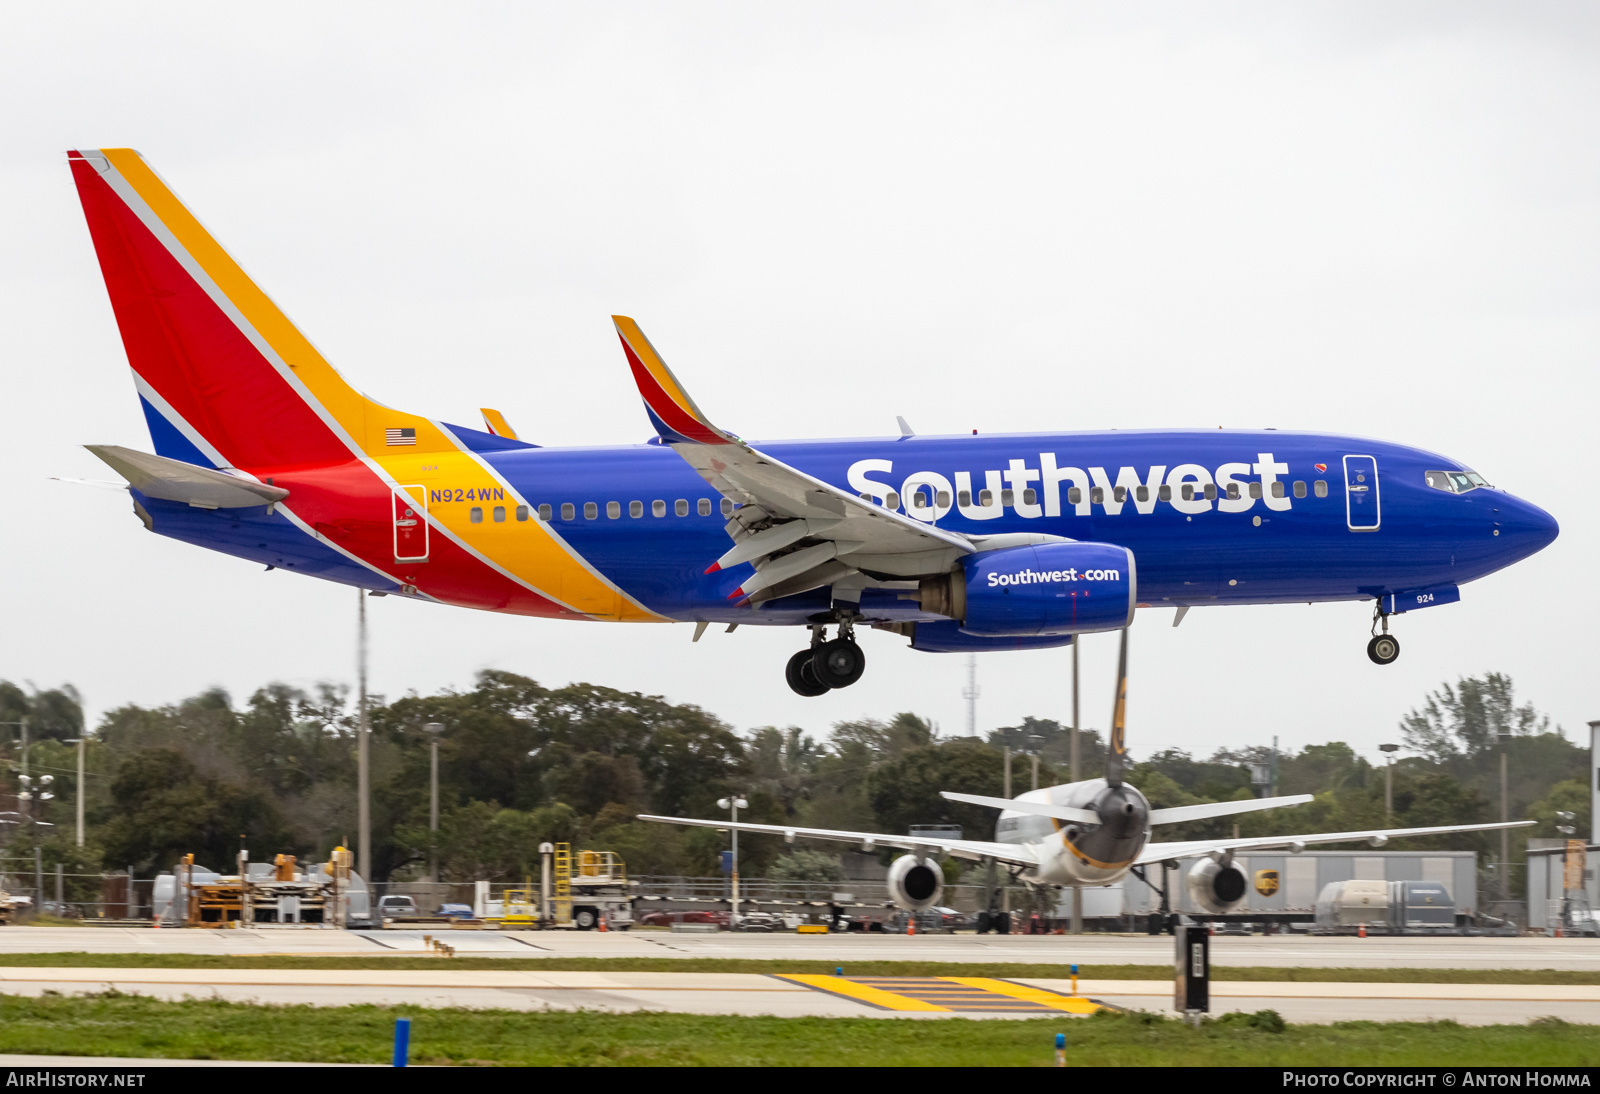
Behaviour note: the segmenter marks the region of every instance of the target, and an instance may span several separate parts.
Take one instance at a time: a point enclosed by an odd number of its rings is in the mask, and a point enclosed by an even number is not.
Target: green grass
[[[452,969],[461,970],[706,972],[727,973],[833,973],[839,960],[758,960],[707,958],[498,958],[482,957],[279,955],[245,956],[190,954],[57,952],[53,953],[0,953],[0,967],[238,969]],[[1544,969],[1330,968],[1235,966],[1213,965],[1213,979],[1218,981],[1600,985],[1600,971]],[[1071,967],[1064,963],[966,963],[913,961],[845,961],[844,972],[852,976],[992,976],[1008,978],[1066,978]],[[1173,977],[1171,964],[1079,964],[1079,976],[1085,979],[1126,980],[1165,980]]]
[[[90,996],[0,997],[0,1053],[367,1063],[388,1063],[394,1018],[411,1017],[413,1063],[512,1065],[670,1066],[1049,1066],[1055,1032],[1067,1033],[1069,1062],[1089,1065],[1418,1066],[1590,1066],[1600,1063],[1600,1029],[1547,1019],[1517,1026],[1464,1027],[1451,1022],[1283,1026],[1272,1012],[1207,1022],[1198,1031],[1172,1019],[1146,1014],[1017,1020],[717,1017],[656,1013],[532,1012],[374,1007],[263,1006],[212,1000],[160,1001],[116,992]]]

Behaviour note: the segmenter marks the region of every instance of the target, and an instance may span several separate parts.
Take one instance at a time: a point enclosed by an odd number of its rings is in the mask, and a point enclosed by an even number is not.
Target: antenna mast
[[[967,702],[967,733],[969,737],[977,737],[976,712],[976,702],[980,695],[981,691],[976,682],[976,675],[977,663],[975,654],[969,654],[967,661],[967,670],[968,680],[967,687],[963,689],[962,696]]]

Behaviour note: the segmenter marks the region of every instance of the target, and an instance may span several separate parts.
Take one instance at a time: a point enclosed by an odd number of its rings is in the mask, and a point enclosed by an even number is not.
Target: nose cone
[[[1509,555],[1508,561],[1515,561],[1532,555],[1547,546],[1556,539],[1559,533],[1558,523],[1553,516],[1538,506],[1518,498],[1507,496],[1499,507],[1498,526],[1501,551]]]

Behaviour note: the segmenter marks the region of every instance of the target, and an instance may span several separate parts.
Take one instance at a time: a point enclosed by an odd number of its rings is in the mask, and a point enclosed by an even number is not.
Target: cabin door
[[[1380,507],[1379,484],[1375,458],[1367,455],[1346,455],[1344,459],[1347,507],[1347,525],[1353,531],[1374,531],[1380,527]]]
[[[392,492],[394,558],[396,562],[422,562],[428,559],[429,540],[424,488],[420,485],[399,487]]]

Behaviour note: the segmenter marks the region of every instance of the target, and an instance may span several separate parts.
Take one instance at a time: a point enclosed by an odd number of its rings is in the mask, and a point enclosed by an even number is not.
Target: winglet
[[[480,412],[488,430],[491,434],[513,440],[520,439],[500,411],[490,408],[480,408]]]
[[[690,398],[634,320],[623,316],[612,316],[639,390],[651,419],[663,441],[667,443],[687,443],[717,445],[738,443],[736,438],[714,426]]]

